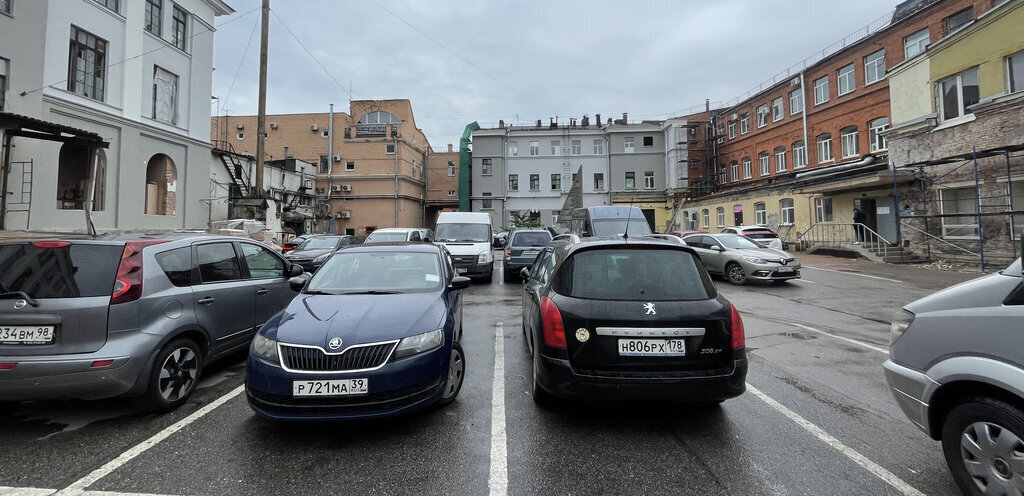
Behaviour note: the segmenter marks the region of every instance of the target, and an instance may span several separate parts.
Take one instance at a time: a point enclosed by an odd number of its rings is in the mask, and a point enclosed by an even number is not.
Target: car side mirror
[[[525,280],[530,278],[530,269],[527,267],[525,267],[521,269],[520,274],[521,278]]]
[[[301,275],[295,276],[288,280],[289,286],[293,291],[298,292],[304,289],[306,285],[311,278],[308,274],[302,273]]]
[[[295,277],[300,276],[304,273],[304,269],[300,265],[296,264],[292,264],[289,269],[288,274],[291,277]]]
[[[453,290],[457,290],[464,289],[470,287],[471,283],[471,279],[469,277],[461,276],[454,277],[448,287]]]
[[[714,245],[710,246],[710,248],[711,250],[721,252],[725,250],[719,245]]]

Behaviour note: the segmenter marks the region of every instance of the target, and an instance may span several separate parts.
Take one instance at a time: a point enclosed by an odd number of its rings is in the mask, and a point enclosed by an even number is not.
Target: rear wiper
[[[0,298],[3,298],[15,296],[19,297],[25,300],[29,304],[34,307],[38,307],[38,301],[26,293],[22,291],[10,291],[12,292],[0,293]]]

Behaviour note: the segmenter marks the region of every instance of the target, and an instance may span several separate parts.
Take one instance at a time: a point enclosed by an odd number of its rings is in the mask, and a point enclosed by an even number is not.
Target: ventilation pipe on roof
[[[872,164],[875,160],[875,155],[867,154],[862,157],[860,161],[853,163],[831,167],[818,169],[797,174],[795,177],[797,180],[827,174],[855,169]]]
[[[597,112],[595,120],[597,126],[600,127],[601,127],[602,122],[601,121],[601,114]]]

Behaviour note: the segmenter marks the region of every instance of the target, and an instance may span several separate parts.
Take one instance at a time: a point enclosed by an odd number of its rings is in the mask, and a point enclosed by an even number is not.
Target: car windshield
[[[690,253],[676,249],[653,247],[640,249],[594,249],[578,252],[561,265],[556,276],[555,289],[558,293],[579,298],[621,300],[690,300],[707,299],[714,293],[712,283],[697,267],[697,262]]]
[[[551,240],[551,235],[546,232],[523,232],[514,234],[511,245],[514,246],[543,246]]]
[[[593,221],[594,236],[599,237],[622,236],[627,233],[627,225],[628,223],[628,235],[635,237],[652,234],[645,218],[629,218],[627,222],[627,218],[615,218],[613,219],[598,219]]]
[[[312,238],[305,241],[297,247],[297,250],[331,249],[337,246],[339,238],[335,237],[318,237],[316,238]]]
[[[317,271],[309,283],[307,291],[335,294],[370,292],[421,292],[439,290],[441,286],[441,270],[437,253],[397,251],[350,252],[343,249],[329,259],[321,269]]]
[[[723,235],[715,237],[724,247],[732,249],[761,249],[762,247],[754,242],[740,235]]]
[[[491,238],[489,227],[487,224],[471,223],[443,223],[437,225],[435,233],[435,241],[442,242],[470,242],[474,243],[483,242],[488,242]]]
[[[397,241],[399,242],[407,240],[407,233],[403,232],[389,232],[373,231],[367,238],[365,242],[388,242]]]
[[[108,296],[112,294],[115,278],[124,248],[120,246],[81,244],[73,244],[52,248],[41,248],[29,243],[0,245],[0,293],[23,292],[33,298],[62,298]]]

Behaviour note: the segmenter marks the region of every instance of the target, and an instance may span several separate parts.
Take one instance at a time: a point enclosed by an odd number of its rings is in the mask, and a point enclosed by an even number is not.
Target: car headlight
[[[250,347],[250,353],[255,356],[274,363],[279,363],[278,342],[265,337],[261,334],[257,334],[253,340]]]
[[[400,341],[395,351],[394,356],[399,358],[425,352],[436,348],[442,345],[444,339],[443,330],[439,328],[433,331],[405,338]]]
[[[757,264],[763,264],[767,263],[765,259],[751,256],[742,256],[743,259],[749,262]]]
[[[314,258],[312,262],[315,263],[323,263],[334,254],[332,253],[327,253],[325,254],[324,254]]]
[[[894,315],[890,327],[890,346],[896,342],[907,330],[915,318],[914,314],[904,309],[902,309]]]
[[[488,261],[488,257],[490,256],[490,252],[488,251],[484,251],[479,253],[477,259],[477,263],[480,264],[487,263]]]

